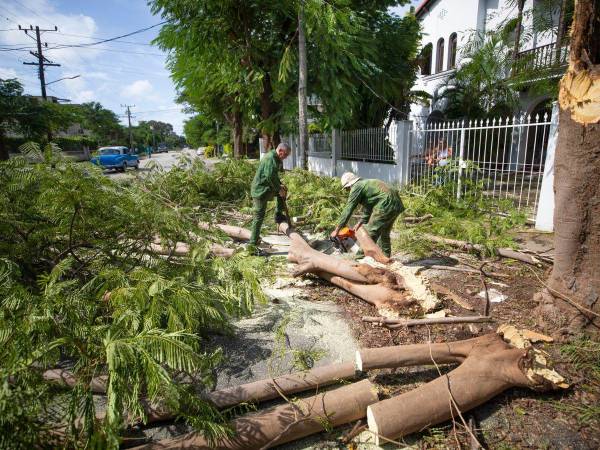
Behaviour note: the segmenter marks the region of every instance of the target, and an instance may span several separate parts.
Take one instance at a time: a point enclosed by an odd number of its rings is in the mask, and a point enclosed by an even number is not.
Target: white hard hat
[[[343,188],[347,188],[350,187],[360,180],[361,178],[355,175],[355,174],[351,172],[347,172],[342,175],[341,179],[341,183]]]

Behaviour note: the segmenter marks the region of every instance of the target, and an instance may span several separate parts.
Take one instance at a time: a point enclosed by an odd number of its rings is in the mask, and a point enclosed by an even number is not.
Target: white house
[[[413,104],[411,108],[411,120],[421,125],[429,121],[443,119],[443,104],[436,102],[436,98],[449,76],[461,63],[460,49],[474,33],[481,36],[488,32],[495,30],[503,23],[518,16],[517,0],[424,0],[416,7],[415,14],[422,25],[424,35],[422,42],[420,73],[413,89],[427,91],[433,98],[429,106]],[[532,24],[533,17],[541,3],[537,0],[525,0],[518,55],[533,55],[532,62],[536,68],[554,62],[556,33],[560,19],[559,11],[551,12],[551,19],[556,28],[551,32],[534,34]],[[549,97],[547,96],[533,96],[525,91],[520,94],[521,111],[531,113]],[[561,47],[561,63],[566,62],[566,50]]]

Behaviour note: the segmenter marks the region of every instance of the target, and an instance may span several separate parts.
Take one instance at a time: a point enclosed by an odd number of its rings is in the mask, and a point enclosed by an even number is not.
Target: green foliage
[[[216,157],[216,147],[212,145],[211,145],[204,147],[204,156],[207,158],[212,158]]]
[[[228,156],[229,157],[233,157],[233,147],[230,143],[226,143],[223,147],[223,154]]]
[[[141,400],[146,397],[184,415],[195,414],[194,424],[212,436],[225,431],[221,415],[199,399],[184,385],[173,382],[175,374],[184,374],[210,387],[214,365],[221,353],[203,349],[202,337],[213,330],[227,329],[229,318],[248,313],[256,300],[264,300],[258,281],[265,276],[265,259],[236,257],[226,260],[209,256],[208,248],[212,237],[199,232],[193,209],[176,206],[163,196],[176,198],[182,177],[179,170],[167,173],[158,171],[148,179],[117,183],[102,175],[101,170],[89,164],[75,164],[64,158],[55,146],[40,147],[29,143],[22,149],[23,155],[0,164],[0,304],[0,437],[1,448],[30,448],[34,446],[94,446],[117,448],[125,417],[144,416]],[[95,424],[90,379],[103,374],[108,376],[106,418]],[[71,368],[78,380],[76,387],[65,392],[42,381],[41,372],[62,365]],[[147,247],[158,237],[163,243],[190,242],[193,250],[189,256],[175,258],[155,256]],[[225,196],[228,167],[217,169],[224,176],[210,194]],[[51,428],[64,427],[64,436],[49,433]],[[207,198],[205,192],[195,192],[196,198]]]
[[[347,194],[342,188],[338,178],[321,177],[313,173],[299,169],[294,170],[286,173],[282,182],[288,187],[289,195],[287,202],[291,216],[303,216],[303,225],[309,226],[314,231],[333,230],[347,199]]]
[[[525,214],[518,212],[510,200],[498,200],[483,194],[483,180],[474,181],[477,168],[471,164],[464,168],[462,174],[462,194],[460,199],[456,199],[456,183],[443,181],[456,177],[459,163],[453,159],[447,166],[436,168],[436,173],[431,184],[427,185],[424,190],[420,189],[411,192],[409,187],[402,199],[406,208],[404,215],[420,217],[429,214],[433,215],[432,219],[417,225],[405,225],[400,221],[395,222],[399,236],[396,243],[401,249],[414,253],[419,256],[425,256],[433,248],[433,244],[418,236],[423,232],[482,245],[490,255],[499,247],[511,247],[514,243],[510,232],[526,222]]]

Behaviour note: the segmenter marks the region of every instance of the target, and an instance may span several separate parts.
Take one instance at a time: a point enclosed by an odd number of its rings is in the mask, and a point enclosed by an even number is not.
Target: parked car
[[[198,149],[196,151],[196,155],[199,156],[199,157],[204,155],[205,147],[198,147]]]
[[[132,167],[137,170],[139,167],[139,159],[137,155],[130,152],[128,148],[123,146],[114,146],[110,147],[102,147],[97,150],[97,155],[90,159],[92,163],[101,166],[106,169],[114,169],[120,171],[125,171],[128,167]]]
[[[156,150],[156,153],[168,152],[168,148],[167,148],[166,144],[159,144]]]

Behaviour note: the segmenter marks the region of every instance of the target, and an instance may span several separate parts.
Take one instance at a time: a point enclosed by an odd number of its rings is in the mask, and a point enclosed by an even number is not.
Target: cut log
[[[299,276],[308,273],[318,274],[320,272],[324,272],[356,282],[372,284],[381,283],[389,283],[404,288],[401,278],[386,270],[372,267],[365,264],[357,264],[353,262],[322,253],[312,248],[300,234],[286,223],[284,222],[279,224],[279,230],[290,238],[292,243],[288,253],[288,260],[297,264],[299,268],[294,272],[294,276]]]
[[[234,431],[234,436],[211,442],[202,435],[194,432],[175,438],[166,439],[136,448],[141,449],[207,449],[259,449],[272,447],[323,431],[326,425],[337,426],[363,418],[367,407],[378,400],[376,389],[369,380],[362,381],[291,403],[287,403],[253,415],[249,415],[235,420],[231,424]]]
[[[363,251],[365,255],[374,259],[374,260],[383,264],[387,264],[392,260],[386,256],[378,245],[373,240],[368,233],[364,226],[361,226],[356,232],[356,236],[358,244]]]
[[[261,402],[279,397],[281,392],[286,395],[330,385],[343,380],[351,380],[357,376],[354,362],[327,365],[306,371],[280,376],[273,379],[267,379],[214,391],[206,396],[217,408],[221,409],[247,402]]]
[[[248,241],[251,236],[251,230],[244,228],[230,225],[222,224],[211,224],[204,222],[199,222],[198,224],[199,228],[208,231],[214,228],[218,229],[228,236],[235,240],[240,241]]]
[[[391,329],[395,329],[410,326],[441,324],[473,323],[478,323],[489,322],[493,319],[489,316],[464,316],[460,317],[442,317],[434,318],[412,319],[408,319],[404,320],[400,319],[391,319],[380,317],[363,317],[362,320],[366,322],[379,323]]]
[[[376,434],[376,446],[386,439],[397,439],[436,424],[441,423],[484,403],[510,387],[527,387],[539,390],[548,390],[566,386],[561,376],[545,367],[546,362],[541,353],[534,348],[518,349],[506,343],[498,334],[494,333],[466,341],[441,344],[420,344],[416,346],[402,346],[393,352],[398,356],[393,362],[395,366],[402,365],[434,364],[460,362],[460,366],[445,375],[404,394],[370,405],[367,409],[367,418],[369,429]],[[377,367],[385,367],[381,358],[386,354],[385,349],[377,349],[379,358]],[[364,367],[365,359],[373,366],[373,355],[370,359],[361,353],[361,362]]]
[[[67,387],[74,387],[77,383],[77,378],[72,372],[62,369],[50,369],[43,372],[42,376],[44,380],[48,381]],[[92,379],[90,386],[93,393],[100,394],[105,394],[108,378],[107,376],[100,376]]]
[[[483,246],[479,244],[474,244],[464,241],[446,238],[425,233],[420,235],[431,241],[446,245],[449,245],[468,252],[475,252],[479,253],[485,250]],[[521,252],[519,252],[509,248],[497,248],[496,253],[501,257],[513,259],[537,266],[541,265],[541,260],[532,255]]]
[[[402,312],[407,313],[406,309],[417,304],[415,300],[406,296],[406,294],[383,284],[376,284],[372,285],[353,282],[326,272],[317,272],[318,276],[328,281],[332,284],[345,290],[350,293],[375,306],[380,312],[392,312],[397,313]]]

